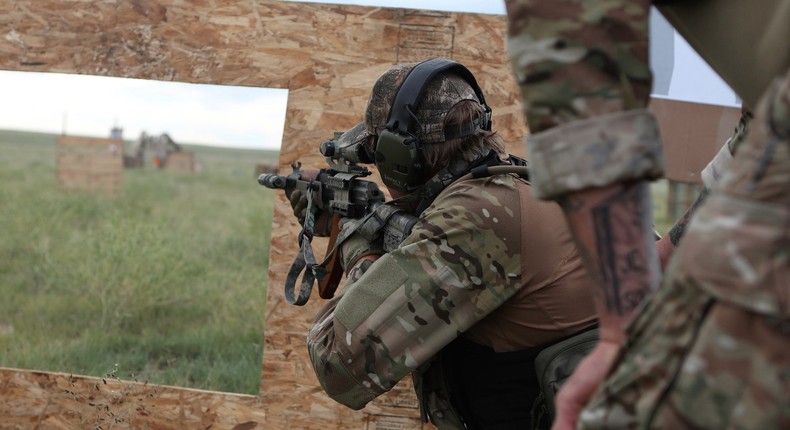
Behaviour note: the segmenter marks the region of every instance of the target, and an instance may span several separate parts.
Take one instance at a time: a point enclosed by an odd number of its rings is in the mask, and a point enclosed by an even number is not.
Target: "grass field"
[[[187,175],[149,168],[124,170],[122,194],[114,198],[78,192],[60,192],[55,188],[55,135],[0,131],[0,223],[3,235],[0,248],[0,366],[104,376],[205,389],[255,394],[260,386],[269,236],[274,192],[258,185],[254,177],[254,163],[278,156],[271,152],[192,147],[205,170]],[[653,186],[657,229],[664,234],[673,222],[666,216],[666,183],[659,181]]]
[[[672,226],[678,220],[671,218],[670,213],[669,214],[668,202],[669,184],[667,180],[659,180],[652,183],[651,187],[653,206],[654,223],[658,231],[662,236],[665,235]]]
[[[115,198],[81,192],[59,192],[56,188],[54,135],[0,131],[0,223],[3,233],[0,250],[0,366],[114,377],[155,383],[252,394],[258,392],[261,372],[269,236],[274,192],[258,185],[254,174],[256,162],[278,157],[276,152],[185,147],[194,152],[205,169],[195,174],[176,173],[150,168],[124,170],[122,194]]]

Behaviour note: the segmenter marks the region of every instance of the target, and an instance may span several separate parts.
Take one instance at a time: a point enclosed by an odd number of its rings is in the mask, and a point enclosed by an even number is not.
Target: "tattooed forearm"
[[[644,199],[644,189],[640,187],[630,187],[606,200],[601,202],[592,209],[593,223],[597,245],[598,267],[603,278],[604,298],[607,310],[618,315],[626,315],[635,309],[651,289],[649,282],[644,282],[650,279],[648,255],[645,249],[644,232],[645,223],[643,218],[645,214]]]
[[[669,231],[668,233],[671,242],[673,246],[677,247],[681,239],[685,233],[685,230],[691,218],[706,199],[709,193],[707,187],[702,190],[694,202],[684,214]]]
[[[587,260],[587,267],[598,280],[599,288],[596,295],[599,299],[602,311],[618,319],[628,317],[657,284],[659,274],[653,235],[649,185],[645,182],[624,184],[598,192],[580,192],[566,198],[562,204]]]

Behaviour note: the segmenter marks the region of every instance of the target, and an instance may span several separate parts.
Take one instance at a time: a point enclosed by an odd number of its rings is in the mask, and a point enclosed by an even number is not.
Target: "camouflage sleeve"
[[[532,180],[536,196],[545,199],[552,199],[569,192],[629,179],[656,178],[663,174],[663,155],[656,121],[645,108],[649,100],[652,78],[648,60],[648,24],[649,0],[506,0],[508,16],[508,49],[511,65],[521,90],[524,111],[531,133],[526,142],[532,168]]]
[[[700,175],[705,188],[709,190],[717,189],[724,175],[730,168],[734,157],[727,145],[723,145],[711,161],[706,166],[702,171]]]
[[[732,136],[727,141],[716,155],[703,170],[701,173],[701,178],[706,188],[710,190],[716,189],[721,183],[725,173],[729,171],[735,154],[737,149],[742,143],[748,133],[752,115],[751,111],[742,107],[742,114]]]
[[[328,395],[342,404],[358,409],[377,396],[389,390],[401,379],[427,360],[457,336],[509,299],[521,286],[521,223],[515,179],[507,175],[456,183],[443,192],[425,212],[401,247],[379,258],[358,276],[354,274],[341,294],[321,311],[308,335],[308,349],[318,379]]]

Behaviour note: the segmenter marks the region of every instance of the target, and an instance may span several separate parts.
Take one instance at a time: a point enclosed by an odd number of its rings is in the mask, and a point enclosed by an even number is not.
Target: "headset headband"
[[[426,87],[437,74],[450,69],[461,76],[471,86],[487,115],[487,124],[483,124],[483,129],[490,130],[491,126],[490,115],[490,109],[487,105],[482,92],[474,76],[466,67],[459,63],[450,60],[437,58],[428,60],[418,64],[410,71],[399,88],[390,110],[386,126],[389,130],[407,134],[414,118],[413,112],[416,108],[422,94]]]

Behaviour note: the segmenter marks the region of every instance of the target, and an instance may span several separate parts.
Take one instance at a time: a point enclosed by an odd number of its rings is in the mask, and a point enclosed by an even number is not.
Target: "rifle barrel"
[[[258,179],[259,184],[271,189],[284,189],[286,185],[286,177],[273,174],[261,174]]]

